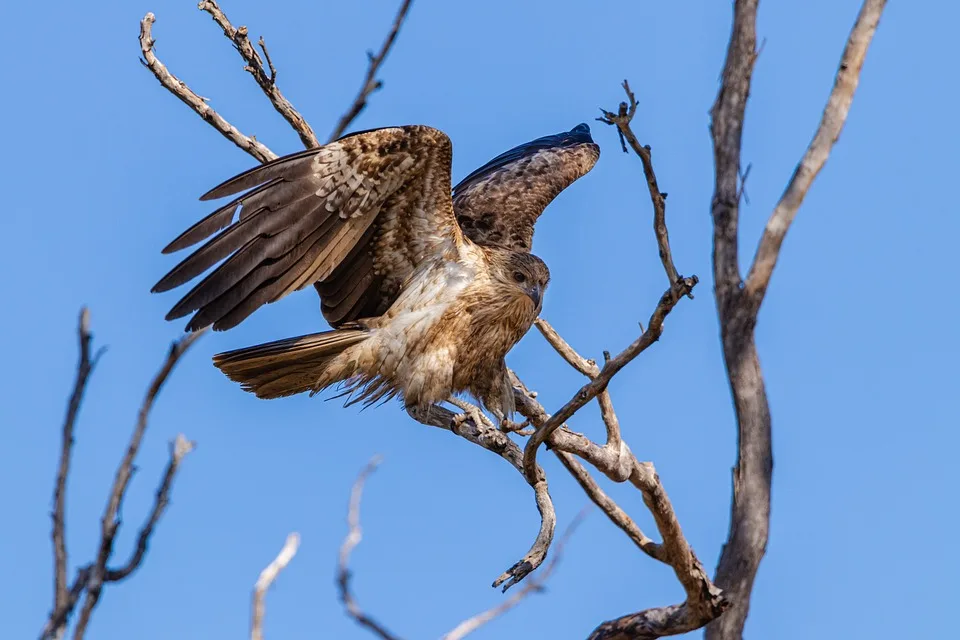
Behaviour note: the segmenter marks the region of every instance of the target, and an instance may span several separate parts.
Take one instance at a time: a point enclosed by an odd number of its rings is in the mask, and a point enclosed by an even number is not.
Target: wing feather
[[[591,170],[599,158],[600,148],[592,139],[588,124],[582,123],[569,131],[543,137],[520,145],[501,154],[470,174],[454,187],[453,198],[457,219],[467,237],[481,245],[501,245],[516,250],[530,252],[535,223],[546,207],[568,186]]]
[[[233,327],[260,307],[312,283],[325,282],[321,298],[337,324],[354,318],[349,312],[379,305],[384,296],[377,281],[404,281],[423,260],[436,256],[445,246],[464,240],[453,213],[450,184],[451,145],[448,137],[438,130],[423,126],[404,126],[353,134],[325,146],[286,156],[231,178],[202,196],[202,201],[241,194],[178,236],[164,251],[176,251],[213,236],[156,283],[153,291],[165,291],[186,283],[222,262],[174,306],[167,318],[172,319],[194,313],[187,330],[196,330],[211,324],[218,330]]]

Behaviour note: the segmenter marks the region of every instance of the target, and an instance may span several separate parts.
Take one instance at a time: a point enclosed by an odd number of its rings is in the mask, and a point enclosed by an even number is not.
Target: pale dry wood
[[[260,574],[254,586],[251,610],[251,630],[250,634],[251,640],[263,640],[263,623],[265,612],[265,595],[283,569],[288,565],[295,555],[299,547],[300,537],[297,532],[289,534],[282,549],[270,564]]]
[[[602,490],[595,480],[590,476],[589,472],[573,455],[555,448],[554,453],[575,479],[594,504],[598,506],[610,520],[628,536],[637,546],[641,550],[652,558],[664,562],[666,556],[661,552],[662,547],[647,536],[624,510]]]
[[[576,467],[568,468],[594,502],[648,555],[671,566],[685,590],[688,599],[682,604],[654,608],[626,615],[600,625],[591,637],[595,639],[634,638],[653,638],[683,633],[702,627],[722,614],[729,604],[721,590],[714,585],[683,535],[678,519],[652,464],[639,462],[628,449],[618,457],[588,439],[565,428],[558,428],[547,442],[554,451],[579,456],[610,477],[616,478],[625,462],[630,466],[629,482],[640,490],[646,505],[653,515],[663,542],[659,544],[652,542],[633,524],[624,520],[626,516],[613,504],[605,503],[596,491],[595,483],[585,485]],[[519,412],[527,417],[538,428],[551,417],[529,393],[518,389],[515,395]],[[631,635],[641,631],[647,635]]]
[[[674,285],[680,277],[674,264],[670,247],[668,230],[666,224],[666,193],[660,191],[652,161],[652,151],[650,145],[641,145],[630,125],[636,113],[638,103],[628,81],[624,79],[622,86],[627,96],[628,102],[621,102],[617,113],[602,110],[603,116],[597,120],[617,127],[623,151],[627,152],[627,142],[641,160],[654,211],[653,222],[654,230],[658,245],[659,255],[669,282]]]
[[[536,469],[536,456],[540,445],[547,441],[552,433],[584,406],[604,390],[614,375],[658,340],[662,334],[664,320],[681,298],[691,292],[699,280],[695,276],[680,279],[663,294],[651,317],[646,330],[632,343],[616,356],[607,360],[599,373],[578,391],[557,413],[552,415],[529,439],[524,450],[524,469],[529,479]]]
[[[668,497],[651,463],[640,463],[622,440],[619,422],[605,384],[598,386],[597,381],[611,365],[625,364],[653,342],[640,343],[644,336],[615,358],[605,352],[604,368],[578,354],[546,321],[542,320],[536,326],[562,358],[591,380],[569,404],[587,401],[596,394],[607,433],[607,444],[600,446],[562,424],[573,412],[562,412],[551,417],[522,384],[518,384],[516,393],[518,410],[538,429],[534,438],[546,441],[591,499],[648,555],[671,566],[685,590],[687,598],[683,604],[650,609],[626,615],[599,625],[590,638],[652,638],[684,633],[702,627],[722,614],[729,604],[720,589],[715,586],[687,542]],[[659,337],[665,316],[685,293],[689,296],[697,278],[681,278],[673,263],[665,217],[665,194],[660,192],[649,148],[640,144],[629,126],[638,105],[627,81],[623,85],[630,103],[621,103],[619,113],[604,111],[603,122],[616,125],[625,151],[628,143],[641,158],[654,210],[654,228],[665,273],[673,286],[663,296],[646,332]],[[658,544],[649,539],[614,501],[610,500],[572,454],[588,462],[616,482],[630,481],[641,493],[654,518],[663,541]],[[529,454],[536,443],[528,442],[524,462],[530,461]]]
[[[538,465],[531,481],[526,476],[523,465],[523,451],[507,434],[496,428],[480,413],[479,409],[462,401],[457,401],[464,413],[456,414],[441,406],[434,406],[423,412],[412,406],[407,409],[410,416],[419,423],[449,431],[500,456],[512,465],[527,481],[533,490],[537,508],[540,515],[541,524],[533,544],[525,556],[500,575],[493,583],[493,587],[501,587],[505,591],[522,580],[540,566],[545,558],[553,539],[556,520],[556,513],[549,492],[546,475]],[[477,424],[476,413],[481,420]]]
[[[733,474],[733,493],[729,534],[718,563],[715,581],[733,603],[729,611],[706,627],[707,640],[738,640],[742,637],[755,578],[768,541],[773,460],[771,414],[754,337],[757,316],[785,235],[816,174],[821,170],[845,122],[866,54],[885,4],[885,0],[865,0],[847,42],[835,81],[819,127],[768,222],[745,284],[742,288],[738,260],[738,210],[741,193],[741,141],[745,111],[756,56],[756,24],[757,0],[737,0],[734,5],[733,27],[725,61],[721,87],[711,113],[715,164],[715,189],[713,198],[715,295],[720,322],[724,359],[737,418],[738,452]]]
[[[152,27],[156,20],[154,13],[147,13],[140,23],[140,43],[142,58],[141,62],[148,68],[162,85],[190,108],[222,135],[261,162],[266,162],[278,156],[253,137],[242,133],[207,104],[206,100],[194,92],[182,81],[171,73],[167,68],[156,56],[154,50],[155,40],[152,35]]]
[[[267,68],[263,67],[265,63],[248,37],[248,30],[246,26],[234,27],[224,12],[215,0],[203,0],[198,4],[199,9],[209,14],[232,43],[246,64],[245,70],[249,72],[275,109],[288,123],[298,135],[306,149],[322,146],[312,128],[299,112],[282,93],[277,85],[277,73],[267,50],[263,37],[258,40],[267,62]]]

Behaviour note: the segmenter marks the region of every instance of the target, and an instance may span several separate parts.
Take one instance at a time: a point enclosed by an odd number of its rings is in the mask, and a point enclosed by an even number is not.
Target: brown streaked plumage
[[[261,306],[313,283],[319,292],[323,315],[336,329],[219,354],[213,361],[228,376],[259,397],[270,398],[317,391],[342,382],[352,402],[370,403],[400,395],[407,405],[428,406],[467,390],[489,410],[500,416],[511,413],[514,401],[503,358],[536,320],[550,275],[545,264],[529,252],[534,222],[551,199],[591,167],[598,151],[581,128],[536,141],[502,154],[450,191],[451,142],[443,132],[424,126],[393,127],[352,134],[322,147],[283,157],[232,178],[200,199],[235,198],[173,240],[163,252],[173,252],[214,236],[162,278],[152,290],[165,291],[186,283],[223,260],[171,309],[168,320],[194,313],[186,328],[193,331],[212,324],[216,330],[232,328]],[[475,224],[477,211],[499,206],[488,227]]]

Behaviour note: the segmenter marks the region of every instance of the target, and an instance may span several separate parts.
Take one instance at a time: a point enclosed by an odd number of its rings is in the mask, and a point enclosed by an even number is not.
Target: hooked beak
[[[530,298],[533,302],[536,309],[540,309],[541,305],[543,290],[539,285],[533,285],[528,288],[525,291]]]

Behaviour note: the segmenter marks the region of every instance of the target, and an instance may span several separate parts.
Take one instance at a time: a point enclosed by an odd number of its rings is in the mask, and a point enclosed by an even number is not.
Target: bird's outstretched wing
[[[519,251],[530,251],[535,223],[549,203],[571,184],[591,170],[599,158],[600,148],[592,139],[588,124],[582,123],[569,131],[536,139],[516,147],[496,157],[464,178],[452,191],[456,217],[465,235],[478,244],[485,245],[497,244]]]
[[[161,279],[152,291],[166,291],[192,280],[221,260],[225,260],[175,305],[166,319],[180,318],[196,311],[186,328],[193,331],[211,324],[217,331],[234,327],[261,306],[316,282],[325,318],[334,325],[360,317],[380,315],[394,300],[402,283],[419,263],[463,239],[452,210],[450,170],[453,146],[443,132],[422,125],[362,131],[316,149],[282,157],[232,178],[200,198],[210,200],[243,193],[188,229],[162,251],[169,254],[214,236]]]

